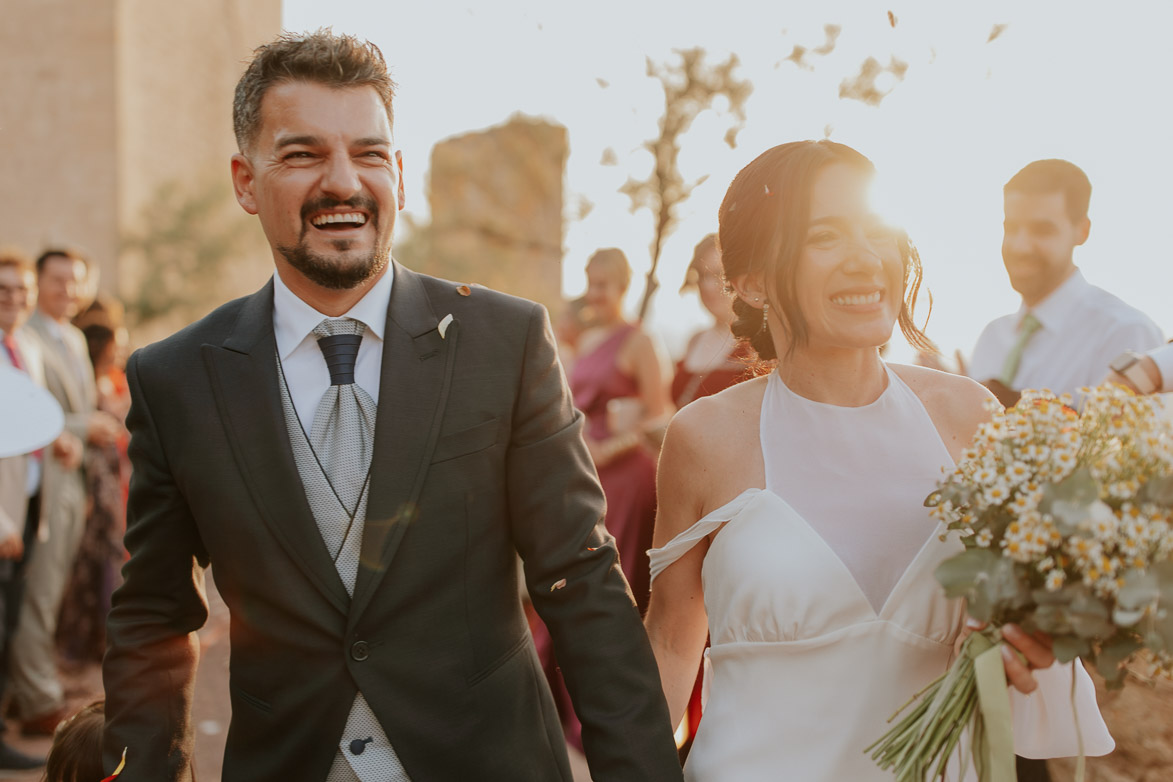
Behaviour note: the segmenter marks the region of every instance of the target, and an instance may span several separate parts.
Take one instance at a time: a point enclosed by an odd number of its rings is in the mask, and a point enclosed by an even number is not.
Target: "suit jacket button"
[[[369,656],[369,646],[367,642],[363,641],[357,641],[352,646],[350,652],[352,659],[359,662],[367,660]]]

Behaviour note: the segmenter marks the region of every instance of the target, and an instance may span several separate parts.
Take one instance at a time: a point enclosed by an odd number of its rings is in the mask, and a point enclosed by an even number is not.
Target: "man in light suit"
[[[272,248],[277,274],[262,290],[133,355],[129,363],[132,479],[126,544],[131,555],[107,625],[105,757],[109,771],[127,750],[122,782],[188,779],[191,748],[190,704],[198,647],[195,632],[207,618],[203,570],[209,563],[231,615],[232,722],[228,733],[223,780],[464,780],[526,782],[572,779],[558,717],[539,665],[518,596],[518,553],[535,607],[548,625],[580,718],[592,775],[607,780],[681,780],[655,661],[603,521],[604,503],[559,364],[545,310],[531,302],[415,274],[390,259],[392,227],[404,201],[401,155],[392,147],[391,82],[375,46],[322,31],[307,36],[285,36],[259,49],[237,87],[234,118],[240,152],[231,161],[237,200],[259,219]]]
[[[27,563],[27,584],[17,629],[13,639],[10,666],[12,699],[26,735],[50,735],[67,713],[63,690],[56,671],[54,644],[58,613],[84,527],[86,504],[86,486],[79,460],[45,459],[43,465],[41,522],[37,541]],[[114,441],[120,429],[117,420],[96,409],[95,383],[84,336],[69,322],[78,310],[88,266],[84,258],[71,250],[47,250],[36,260],[37,306],[26,326],[41,348],[45,385],[65,411],[66,431],[82,442],[104,445]]]
[[[25,566],[33,548],[39,519],[41,474],[45,453],[0,457],[0,702],[7,687],[10,649],[23,599]],[[38,345],[21,327],[26,321],[36,297],[32,266],[22,255],[10,250],[0,250],[0,366],[23,372],[39,385],[45,385]],[[0,739],[0,770],[30,769],[43,765],[44,760],[19,752]],[[80,445],[66,433],[50,451],[80,461]],[[14,415],[13,411],[4,411],[3,415]]]

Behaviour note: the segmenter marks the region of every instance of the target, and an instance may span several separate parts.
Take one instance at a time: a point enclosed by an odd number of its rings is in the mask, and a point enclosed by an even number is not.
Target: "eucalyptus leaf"
[[[1057,590],[1036,589],[1032,593],[1032,598],[1035,603],[1040,606],[1066,606],[1070,604],[1077,590],[1078,584],[1067,584]]]
[[[1138,497],[1138,503],[1151,502],[1166,507],[1173,507],[1173,475],[1165,475],[1152,478],[1142,487]]]
[[[1111,636],[1114,632],[1116,627],[1110,622],[1111,611],[1107,603],[1091,594],[1089,590],[1081,589],[1076,592],[1068,609],[1073,629],[1081,638],[1090,639]]]
[[[1091,649],[1090,643],[1086,639],[1071,635],[1059,635],[1052,638],[1052,651],[1058,661],[1064,663],[1072,661],[1077,657],[1090,655]]]
[[[1015,609],[1022,608],[1031,604],[1031,589],[1025,577],[1021,576],[1018,568],[1012,560],[1004,557],[999,557],[988,580],[979,585],[979,589],[985,589],[988,593],[992,602],[1000,609]]]
[[[1066,537],[1074,535],[1085,534],[1088,526],[1102,520],[1113,521],[1113,513],[1110,507],[1101,501],[1097,499],[1089,503],[1074,502],[1066,500],[1056,500],[1052,502],[1049,511],[1056,524],[1060,533]]]
[[[1112,611],[1112,622],[1119,627],[1131,627],[1137,624],[1143,619],[1147,612],[1145,608],[1136,609],[1124,608],[1118,605]]]
[[[1069,634],[1074,631],[1065,605],[1052,604],[1050,605],[1039,605],[1034,614],[1034,621],[1039,629],[1053,636],[1057,636],[1061,634]]]
[[[1151,567],[1149,572],[1153,574],[1157,581],[1160,594],[1160,601],[1162,605],[1173,607],[1173,561],[1167,560],[1155,564]]]
[[[1150,607],[1154,607],[1161,596],[1159,579],[1156,573],[1133,568],[1126,571],[1122,576],[1124,582],[1117,595],[1115,608],[1112,615],[1114,623],[1119,626],[1128,627],[1136,624],[1142,619]]]
[[[935,576],[944,588],[947,596],[951,598],[968,597],[976,588],[980,582],[988,581],[1002,558],[996,553],[987,548],[972,548],[945,560],[936,569]]]
[[[1173,610],[1168,606],[1163,605],[1154,613],[1154,620],[1152,632],[1160,638],[1161,643],[1157,645],[1150,644],[1155,650],[1173,650]]]
[[[1155,652],[1165,651],[1167,648],[1164,637],[1155,631],[1155,629],[1152,629],[1144,635],[1144,644],[1146,648]]]
[[[1123,685],[1125,674],[1124,663],[1137,651],[1143,647],[1142,643],[1133,636],[1118,635],[1100,648],[1095,660],[1097,670],[1105,680],[1109,688],[1117,688]]]
[[[1044,512],[1051,512],[1052,504],[1059,501],[1086,506],[1098,500],[1100,496],[1100,488],[1098,483],[1092,476],[1089,468],[1082,467],[1075,470],[1060,482],[1048,484],[1044,487],[1043,497],[1040,503],[1040,509]]]

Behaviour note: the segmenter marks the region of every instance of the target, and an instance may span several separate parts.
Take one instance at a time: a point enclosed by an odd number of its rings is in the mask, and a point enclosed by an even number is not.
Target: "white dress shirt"
[[[39,357],[30,347],[22,332],[19,328],[13,334],[21,360],[25,365],[22,370],[27,374],[39,385],[44,386],[43,371],[39,372],[33,366],[33,361],[40,361]],[[39,457],[14,457],[25,461],[27,466],[26,479],[26,495],[30,498],[36,494],[40,488],[43,467],[41,461],[43,454]],[[10,367],[15,369],[7,350],[0,348],[0,366]],[[6,333],[0,328],[0,338]],[[24,528],[22,519],[20,528]]]
[[[1148,351],[1147,355],[1153,359],[1159,370],[1161,375],[1162,384],[1158,391],[1167,392],[1173,391],[1173,343],[1170,344],[1166,344]]]
[[[1165,342],[1161,330],[1149,317],[1101,288],[1091,285],[1077,269],[1061,286],[1031,310],[1042,325],[1026,344],[1017,373],[1011,385],[1015,389],[1049,389],[1056,393],[1076,393],[1080,387],[1098,385],[1109,374],[1108,364],[1124,350],[1146,351]],[[1018,337],[1018,326],[1029,309],[1024,305],[1018,312],[995,319],[986,327],[977,341],[969,367],[969,376],[980,381],[999,378],[1004,361]]]
[[[275,272],[274,277],[274,327],[277,349],[292,402],[305,431],[310,432],[319,402],[330,385],[330,374],[323,355],[312,332],[327,317],[296,296]],[[354,381],[377,402],[379,397],[381,363],[384,333],[393,282],[393,269],[391,265],[370,290],[343,316],[361,321],[366,327],[356,360]]]

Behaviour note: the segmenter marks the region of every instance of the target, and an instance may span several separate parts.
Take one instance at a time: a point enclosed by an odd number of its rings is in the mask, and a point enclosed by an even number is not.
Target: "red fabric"
[[[750,366],[753,359],[752,352],[747,343],[739,341],[729,355],[724,365],[715,370],[699,375],[692,373],[685,369],[683,358],[677,363],[671,387],[671,396],[674,404],[679,409],[695,399],[714,394],[737,383],[753,377]]]
[[[10,334],[5,334],[2,342],[8,354],[13,367],[18,370],[22,371],[26,371],[20,352],[14,337]]]

